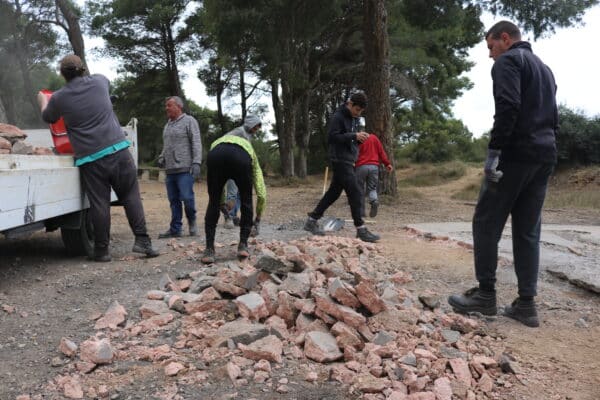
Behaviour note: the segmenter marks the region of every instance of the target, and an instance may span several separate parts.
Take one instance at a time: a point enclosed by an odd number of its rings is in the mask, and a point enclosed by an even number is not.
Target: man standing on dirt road
[[[188,223],[189,235],[196,236],[198,231],[196,217],[195,195],[193,189],[194,181],[200,178],[200,166],[202,159],[202,148],[199,125],[195,118],[183,112],[183,100],[177,96],[171,96],[165,100],[165,108],[168,120],[163,129],[163,148],[158,159],[158,167],[166,169],[166,188],[171,211],[171,219],[169,229],[159,234],[159,238],[182,237],[182,203]]]
[[[473,219],[474,257],[476,277],[480,284],[461,295],[451,295],[448,301],[455,311],[462,313],[477,312],[487,315],[497,314],[495,287],[498,251],[498,243],[509,214],[512,218],[512,235],[514,264],[518,282],[518,298],[504,308],[504,315],[531,327],[540,326],[534,298],[537,294],[537,285],[539,265],[539,243],[541,228],[541,212],[546,193],[547,184],[556,162],[555,136],[558,129],[558,114],[555,96],[556,86],[552,72],[532,51],[530,43],[521,40],[521,34],[517,26],[505,20],[495,24],[485,35],[490,57],[494,59],[492,72],[495,113],[484,171],[485,175]]]
[[[111,187],[124,207],[129,224],[135,236],[135,241],[132,251],[145,254],[149,257],[155,257],[160,254],[152,248],[151,240],[147,233],[145,218],[137,177],[137,167],[131,154],[128,150],[130,143],[125,137],[113,109],[109,94],[109,80],[102,75],[83,76],[85,69],[80,58],[75,55],[68,55],[60,61],[60,71],[67,83],[48,100],[44,94],[37,94],[44,122],[53,123],[64,117],[68,137],[74,151],[75,165],[79,167],[85,192],[90,202],[90,214],[94,231],[94,249],[93,260],[100,262],[112,261],[109,251]]]
[[[379,236],[370,232],[364,224],[361,214],[361,191],[358,186],[354,167],[358,154],[358,144],[366,141],[370,134],[363,131],[357,132],[358,119],[367,105],[367,96],[361,92],[356,92],[350,96],[346,103],[341,105],[335,112],[329,121],[328,136],[329,155],[332,166],[333,175],[330,186],[313,211],[309,213],[303,229],[317,235],[324,235],[323,230],[319,227],[318,222],[325,212],[340,196],[343,190],[347,194],[352,216],[357,232],[356,237],[367,242],[375,242],[379,240]]]

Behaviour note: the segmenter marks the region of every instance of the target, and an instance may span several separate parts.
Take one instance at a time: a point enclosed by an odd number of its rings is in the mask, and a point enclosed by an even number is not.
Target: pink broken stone
[[[269,335],[248,345],[238,344],[239,349],[241,350],[244,357],[257,361],[263,359],[274,362],[279,363],[282,361],[282,357],[283,345],[280,339],[273,335]]]
[[[373,314],[377,314],[382,311],[386,309],[385,303],[379,296],[374,285],[367,281],[363,280],[355,287],[357,299]]]
[[[102,317],[96,321],[95,328],[96,330],[108,328],[112,330],[116,330],[118,326],[123,324],[125,322],[127,315],[125,308],[116,301],[113,301],[108,308]]]
[[[76,344],[70,340],[64,337],[60,339],[59,349],[65,356],[69,357],[73,357],[76,353],[78,348]]]
[[[100,339],[92,338],[81,343],[80,348],[80,358],[84,361],[96,364],[107,364],[112,362],[114,357],[114,351],[108,338]]]
[[[266,306],[264,299],[258,294],[254,292],[250,292],[250,293],[237,297],[234,301],[238,308],[240,315],[247,318],[251,320],[258,321],[269,316],[269,312]]]
[[[317,331],[307,332],[305,337],[304,352],[306,357],[318,362],[328,362],[337,360],[342,358],[343,354],[339,349],[335,337],[329,333]]]
[[[168,376],[174,376],[178,374],[179,372],[185,368],[181,363],[175,362],[170,362],[164,369],[165,374]]]

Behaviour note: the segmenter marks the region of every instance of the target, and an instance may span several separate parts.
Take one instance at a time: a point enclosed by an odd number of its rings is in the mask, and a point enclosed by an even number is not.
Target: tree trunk
[[[217,114],[220,127],[223,134],[225,134],[227,130],[225,119],[223,112],[222,101],[222,96],[225,89],[224,83],[222,79],[222,72],[223,68],[219,65],[217,68],[217,85],[216,92],[217,110]]]
[[[85,74],[89,75],[89,70],[87,66],[85,54],[85,47],[80,24],[79,23],[79,17],[72,8],[70,1],[66,0],[56,0],[56,4],[67,23],[68,29],[65,30],[75,55],[79,56],[82,61],[85,68]]]
[[[237,63],[239,78],[239,87],[241,103],[241,112],[242,122],[245,118],[247,113],[247,107],[246,103],[247,101],[246,97],[245,74],[245,62],[242,55],[238,54],[237,59]]]
[[[365,83],[365,90],[369,101],[366,116],[368,132],[376,133],[380,139],[391,163],[395,166],[394,157],[394,141],[390,126],[391,117],[390,86],[389,39],[387,29],[387,13],[385,0],[364,0],[364,32],[365,65],[364,69]],[[385,171],[380,175],[381,193],[396,196],[397,188],[394,169],[391,173]]]
[[[181,86],[179,77],[178,70],[175,47],[175,42],[173,36],[172,29],[171,25],[166,25],[166,32],[167,38],[166,45],[167,55],[168,65],[167,72],[169,75],[169,80],[171,84],[171,88],[173,95],[179,96],[184,102],[186,102]]]
[[[291,94],[291,90],[289,82],[286,78],[287,73],[282,74],[282,89],[283,111],[283,128],[279,140],[282,175],[285,177],[291,177],[295,175],[294,166],[294,156],[296,121],[296,105],[295,100]]]
[[[0,98],[0,123],[8,123],[7,114],[3,103],[2,98]]]
[[[310,105],[310,91],[307,91],[302,97],[300,108],[300,114],[299,118],[301,122],[300,124],[298,146],[298,167],[297,176],[304,179],[308,176],[307,167],[307,157],[311,131],[309,107]]]
[[[283,124],[282,117],[281,102],[279,96],[279,79],[276,77],[271,77],[269,82],[271,89],[271,94],[272,106],[274,111],[275,121],[274,131],[277,138],[281,137]]]

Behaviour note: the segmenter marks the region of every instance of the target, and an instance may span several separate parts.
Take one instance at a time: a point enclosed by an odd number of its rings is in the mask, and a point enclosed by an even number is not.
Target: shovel
[[[322,223],[322,227],[323,231],[328,232],[336,232],[340,230],[344,227],[345,223],[346,222],[342,219],[334,217],[327,217],[323,219]]]

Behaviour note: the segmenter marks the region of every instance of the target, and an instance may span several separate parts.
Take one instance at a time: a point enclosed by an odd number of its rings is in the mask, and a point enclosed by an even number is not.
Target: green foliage
[[[396,121],[397,127],[397,141],[405,144],[398,156],[410,159],[415,162],[442,162],[457,159],[465,161],[480,161],[484,159],[487,142],[487,138],[473,139],[471,134],[461,121],[447,118],[439,114],[429,114],[416,110],[402,109]]]
[[[559,106],[559,120],[560,126],[557,138],[558,161],[560,165],[566,164],[569,165],[581,165],[600,164],[600,116],[596,116],[592,118],[587,117],[583,112],[571,110],[564,106]]]
[[[119,97],[115,105],[115,111],[121,124],[126,124],[132,116],[138,118],[139,162],[154,164],[162,148],[162,132],[167,119],[164,107],[165,98],[169,97],[168,92],[167,74],[163,71],[146,71],[139,77],[120,78],[113,83],[113,93]],[[217,138],[223,134],[219,127],[216,112],[189,102],[187,113],[196,118],[200,128],[204,154],[208,151],[210,144]],[[229,119],[228,125],[233,125]]]
[[[19,10],[10,1],[0,1],[0,110],[4,110],[6,115],[0,115],[0,119],[6,117],[6,122],[25,128],[45,127],[39,116],[39,110],[35,97],[39,89],[53,85],[49,85],[56,75],[48,65],[58,52],[57,35],[49,26],[37,23],[31,14],[22,11],[29,9],[23,4]]]
[[[546,34],[554,33],[557,27],[568,27],[580,23],[586,10],[594,5],[598,4],[598,0],[530,0],[526,1],[518,0],[481,0],[476,2],[494,14],[510,17],[518,21],[523,29],[534,33],[534,40]]]

